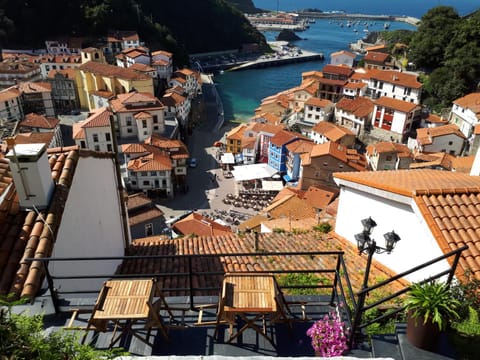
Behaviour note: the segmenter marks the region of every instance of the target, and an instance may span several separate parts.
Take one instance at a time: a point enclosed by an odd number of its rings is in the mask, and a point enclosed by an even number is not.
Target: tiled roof
[[[82,64],[79,68],[81,71],[88,72],[103,76],[110,77],[114,77],[122,79],[131,80],[153,80],[150,76],[142,74],[130,69],[126,68],[118,67],[113,65],[105,64],[97,62],[89,61],[89,62]]]
[[[293,220],[297,220],[305,218],[311,218],[315,217],[316,213],[315,209],[305,201],[292,194],[291,196],[288,196],[270,204],[269,206],[262,210],[262,212],[267,213],[270,217],[274,219],[283,218],[287,218]]]
[[[311,141],[304,140],[300,140],[289,144],[286,146],[287,150],[291,153],[301,153],[310,152],[312,148],[315,144],[310,140]]]
[[[143,111],[136,113],[134,116],[135,119],[140,120],[144,119],[148,119],[152,118],[152,116],[149,112]]]
[[[20,82],[17,86],[22,93],[27,93],[27,94],[31,93],[50,92],[51,92],[51,84],[48,82]]]
[[[473,163],[475,159],[475,156],[466,156],[462,157],[457,157],[453,159],[452,160],[452,170],[456,172],[467,173],[465,174],[470,174]]]
[[[477,93],[472,93],[468,94],[465,96],[457,99],[453,101],[453,103],[463,108],[464,109],[469,109],[475,114],[478,119],[480,119],[480,92],[475,92]]]
[[[340,51],[335,52],[330,55],[331,57],[335,56],[344,55],[354,58],[356,58],[356,55],[353,53],[348,51],[342,50]]]
[[[417,128],[417,142],[423,145],[427,145],[432,144],[433,138],[438,137],[449,135],[456,135],[462,139],[466,139],[465,135],[462,133],[456,124],[450,124],[441,126],[428,128]]]
[[[122,153],[133,154],[148,152],[147,148],[142,144],[134,143],[130,143],[132,144],[123,144],[121,145]]]
[[[413,103],[397,99],[395,99],[388,97],[380,97],[379,99],[375,100],[375,105],[380,106],[392,109],[402,111],[400,112],[408,113],[413,111],[417,108],[419,107],[419,106]]]
[[[367,84],[362,82],[349,82],[343,87],[346,89],[356,90],[357,89],[361,89],[367,86]]]
[[[368,155],[373,155],[375,152],[380,154],[385,153],[393,153],[402,154],[405,156],[413,156],[411,153],[410,149],[405,145],[391,142],[379,142],[377,143],[368,145],[366,150]]]
[[[22,95],[21,94],[20,91],[14,87],[11,87],[0,91],[0,101],[7,101],[12,99],[17,98]]]
[[[305,103],[305,105],[315,106],[318,107],[322,108],[326,107],[334,105],[333,104],[330,100],[317,98],[318,97],[310,97]]]
[[[12,182],[12,176],[11,171],[9,165],[9,160],[7,159],[0,153],[0,198],[4,197],[5,191]],[[2,209],[2,203],[0,203],[0,219],[3,219],[3,215],[2,211],[5,209]]]
[[[354,99],[351,99],[344,97],[336,104],[336,108],[351,113],[358,118],[362,118],[367,116],[373,112],[374,108],[374,103],[368,98],[362,97],[358,97]]]
[[[364,60],[366,62],[372,62],[382,64],[386,62],[390,56],[388,53],[384,53],[372,51],[370,51],[365,55]]]
[[[448,120],[438,115],[430,113],[426,119],[427,122],[437,124],[447,124],[448,122]]]
[[[303,198],[305,201],[316,209],[324,209],[338,196],[339,190],[336,188],[319,185],[315,186],[310,186],[304,194]]]
[[[331,141],[321,144],[316,144],[313,148],[309,158],[319,157],[327,155],[333,156],[337,159],[359,171],[365,170],[366,162],[365,157],[361,155],[355,150],[349,150],[346,146]]]
[[[323,74],[333,74],[345,76],[350,76],[353,71],[352,68],[348,67],[349,66],[335,65],[328,64],[324,66],[322,70]]]
[[[296,139],[300,139],[309,140],[308,138],[298,133],[293,132],[286,130],[281,130],[275,134],[271,139],[271,143],[278,146],[282,146]]]
[[[263,133],[273,134],[272,135],[285,128],[284,125],[280,124],[277,125],[269,123],[265,123],[251,122],[247,127],[246,131],[252,130],[253,131],[258,133],[262,132]]]
[[[270,219],[262,222],[262,225],[270,229],[275,230],[281,230],[290,232],[295,231],[311,231],[314,227],[314,226],[318,225],[318,219],[313,217],[294,219],[290,219],[287,217],[281,217],[283,218]]]
[[[47,129],[53,129],[58,125],[60,121],[57,119],[53,118],[49,118],[45,116],[34,113],[30,113],[24,116],[26,117],[20,122],[19,126],[22,127],[38,128]]]
[[[72,139],[75,140],[79,140],[86,139],[86,136],[84,128],[82,126],[82,122],[77,122],[72,124]]]
[[[344,257],[354,291],[360,291],[363,280],[363,272],[358,271],[359,268],[365,269],[367,256],[359,255],[357,247],[349,241],[334,234],[328,235],[322,235],[313,231],[300,234],[283,233],[258,234],[258,248],[265,254],[279,252],[332,251],[344,251]],[[131,256],[150,255],[178,255],[254,253],[255,234],[250,233],[240,235],[232,234],[221,236],[190,236],[174,239],[166,239],[159,237],[152,237],[144,239],[137,239],[127,250],[127,255]],[[287,270],[311,270],[318,269],[319,265],[325,269],[335,269],[337,261],[337,256],[287,256],[250,256],[218,257],[199,259],[192,262],[192,270],[195,275],[201,272],[231,272]],[[161,261],[156,259],[140,260],[132,259],[124,260],[116,273],[120,274],[138,275],[156,273],[185,273],[189,259],[178,257]],[[194,286],[198,288],[215,287],[221,287],[223,275],[203,275],[194,277]],[[392,271],[378,262],[373,258],[370,276],[371,284],[394,275]],[[160,287],[165,288],[188,288],[189,278],[185,277],[159,277]],[[398,291],[409,283],[401,280],[392,283],[391,292]],[[217,295],[217,290],[208,292],[204,291],[195,295]],[[185,295],[185,292],[171,292],[172,295]]]
[[[102,108],[94,109],[90,114],[88,118],[81,122],[81,126],[82,128],[105,127],[110,127],[110,118],[114,114],[105,107]]]
[[[382,44],[383,45],[376,45],[368,47],[367,47],[364,49],[368,52],[369,51],[374,51],[385,50],[387,49],[386,45]]]
[[[424,169],[431,168],[436,169],[441,168],[445,170],[452,171],[452,163],[455,158],[455,156],[448,154],[444,152],[434,153],[428,153],[422,152],[424,153],[419,153],[414,156],[414,159],[416,162],[410,164],[409,167],[411,169]]]
[[[171,107],[175,107],[185,102],[186,98],[183,96],[179,94],[173,92],[169,92],[169,93],[164,94],[164,96],[160,99],[161,103],[167,106]]]
[[[146,196],[141,192],[140,193],[132,194],[128,196],[127,201],[127,211],[134,210],[137,208],[146,206],[152,204],[152,200]]]
[[[142,211],[136,211],[135,214],[131,215],[128,216],[128,221],[130,226],[132,226],[143,223],[147,221],[151,221],[155,219],[157,219],[163,216],[164,214],[161,210],[155,207],[151,207]]]
[[[67,69],[55,70],[50,70],[48,73],[47,78],[54,79],[56,74],[60,74],[69,79],[75,79],[77,74],[77,70],[74,68],[65,68]]]
[[[21,259],[39,257],[50,257],[57,232],[60,225],[64,209],[79,157],[84,156],[95,156],[94,152],[80,150],[76,147],[48,149],[50,167],[56,188],[48,209],[39,212],[33,211],[20,211],[17,195],[14,187],[10,187],[10,193],[4,196],[0,205],[0,234],[4,234],[0,239],[0,296],[12,293],[16,299],[21,296],[31,298],[35,296],[41,284],[44,275],[41,265],[35,262],[29,264]],[[0,160],[0,173],[5,170],[5,162]]]
[[[47,148],[50,145],[55,135],[55,132],[51,131],[47,131],[49,132],[38,132],[20,133],[15,136],[15,143],[18,144],[29,144],[42,143],[47,144]]]
[[[104,90],[94,90],[90,92],[90,95],[92,95],[104,98],[108,100],[110,100],[114,98],[116,96],[112,92]]]
[[[349,135],[353,136],[355,135],[351,130],[327,121],[321,121],[315,125],[312,129],[312,131],[325,136],[330,141],[336,142],[340,140],[344,137]]]
[[[162,50],[158,50],[151,53],[152,56],[159,55],[163,55],[167,57],[172,57],[173,55],[172,53]]]
[[[127,165],[127,169],[133,171],[139,172],[146,171],[167,171],[172,170],[172,163],[170,158],[167,154],[162,151],[153,149],[151,146],[148,154],[134,159],[129,161]]]
[[[147,64],[137,63],[133,63],[129,68],[136,71],[144,72],[148,72],[155,71],[155,69],[150,66],[146,65]]]
[[[360,184],[375,188],[410,197],[420,192],[425,192],[436,193],[440,191],[446,193],[450,193],[466,191],[480,191],[480,177],[476,177],[463,174],[454,173],[449,171],[435,170],[424,169],[426,170],[397,170],[354,172],[341,172],[333,174],[335,178]]]
[[[155,134],[153,134],[145,140],[145,144],[151,145],[164,151],[169,154],[171,158],[176,159],[183,159],[189,157],[189,152],[187,147],[181,140],[165,138]]]
[[[232,233],[231,229],[197,213],[193,212],[184,218],[173,223],[172,226],[173,230],[181,234],[186,235],[193,234],[197,236],[217,236],[228,235]]]
[[[110,100],[110,104],[114,112],[136,112],[146,110],[163,109],[163,106],[159,99],[157,99],[154,95],[144,92],[132,92],[130,93],[122,94],[118,94],[116,99]]]
[[[246,124],[240,124],[229,131],[226,135],[226,139],[239,140],[240,140],[243,138],[243,134],[246,128]]]
[[[421,88],[422,84],[417,80],[418,75],[414,74],[410,74],[393,70],[387,70],[371,69],[369,72],[370,78],[386,82],[393,84],[397,84],[406,87],[417,89]]]
[[[362,81],[367,81],[370,79],[369,72],[371,72],[367,69],[363,68],[356,68],[354,72],[350,77],[350,81],[359,81],[364,82]]]

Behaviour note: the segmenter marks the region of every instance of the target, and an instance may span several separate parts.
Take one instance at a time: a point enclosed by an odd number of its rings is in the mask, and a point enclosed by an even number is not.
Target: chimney
[[[47,156],[46,144],[22,144],[14,145],[13,139],[8,139],[8,143],[11,149],[6,156],[10,161],[10,166],[14,183],[19,197],[20,208],[25,210],[30,209],[36,209],[40,210],[48,207],[54,188],[50,167]]]

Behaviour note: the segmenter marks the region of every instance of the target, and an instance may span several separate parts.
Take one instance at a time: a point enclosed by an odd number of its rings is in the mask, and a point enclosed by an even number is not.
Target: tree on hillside
[[[424,68],[428,70],[432,70],[443,65],[446,49],[460,19],[458,14],[452,7],[440,6],[431,9],[423,16],[417,31],[413,37],[409,47],[411,52],[410,59],[415,63],[418,68]]]

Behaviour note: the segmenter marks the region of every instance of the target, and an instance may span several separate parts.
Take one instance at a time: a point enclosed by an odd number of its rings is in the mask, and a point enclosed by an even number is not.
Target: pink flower
[[[316,321],[307,331],[306,333],[311,339],[312,346],[316,353],[317,353],[324,357],[340,356],[348,349],[347,342],[347,338],[348,332],[345,328],[345,323],[341,321],[337,313],[332,310],[321,319]]]

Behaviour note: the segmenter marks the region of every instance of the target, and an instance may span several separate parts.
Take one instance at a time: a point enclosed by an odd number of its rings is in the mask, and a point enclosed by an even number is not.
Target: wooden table
[[[168,339],[168,334],[159,313],[162,301],[172,317],[164,298],[161,294],[155,279],[129,279],[127,280],[110,280],[105,282],[101,290],[90,319],[86,329],[85,338],[89,330],[93,328],[102,331],[106,331],[107,324],[111,321],[115,325],[110,345],[111,347],[120,340],[123,335],[130,333],[144,343],[149,344],[150,330],[153,328],[158,328],[166,339]],[[142,337],[132,326],[140,321],[145,321],[148,331],[146,337]],[[155,289],[157,289],[160,297],[156,302],[153,301]],[[121,333],[116,337],[117,328],[121,328]]]
[[[266,316],[272,320],[285,315],[279,300],[279,294],[276,282],[274,276],[269,274],[227,274],[224,278],[221,298],[219,302],[219,308],[217,316],[217,328],[215,332],[216,337],[218,326],[221,322],[225,322],[229,324],[229,330],[230,336],[227,342],[231,342],[247,329],[251,328],[264,337],[273,345],[273,339],[267,335],[266,322]],[[237,317],[241,318],[246,324],[233,335],[233,327],[236,322]],[[255,322],[262,319],[262,329]]]

